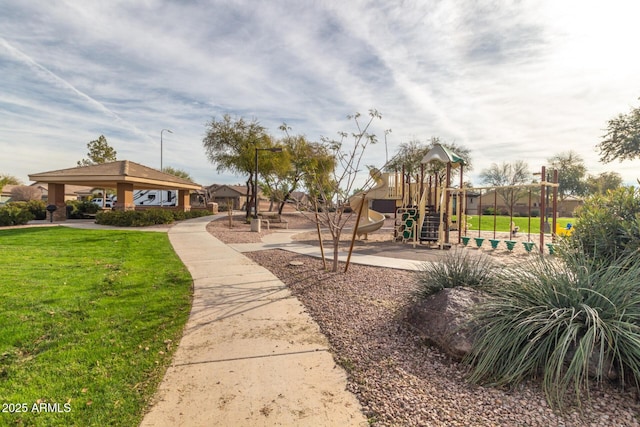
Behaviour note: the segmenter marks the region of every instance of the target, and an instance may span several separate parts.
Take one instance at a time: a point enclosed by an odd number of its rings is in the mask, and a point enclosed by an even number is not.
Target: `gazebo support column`
[[[134,188],[133,184],[127,183],[117,183],[117,201],[115,205],[115,209],[118,210],[128,211],[129,210],[135,210],[134,198],[133,193]]]
[[[66,221],[65,186],[64,184],[48,183],[48,205],[54,204],[57,208],[53,215],[53,221]]]
[[[181,211],[187,212],[191,210],[189,192],[189,190],[179,190],[178,193],[178,206],[181,207]]]

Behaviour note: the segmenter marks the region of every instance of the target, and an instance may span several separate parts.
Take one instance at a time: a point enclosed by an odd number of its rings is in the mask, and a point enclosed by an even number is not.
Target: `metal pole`
[[[174,133],[171,130],[167,129],[162,129],[161,132],[161,141],[160,160],[160,171],[164,170],[163,169],[163,132],[166,131],[170,133]]]
[[[255,151],[255,169],[254,190],[254,218],[257,219],[258,217],[258,210],[257,203],[258,201],[257,192],[258,184],[257,186],[258,174],[258,150],[259,150],[256,146]]]
[[[161,140],[160,161],[160,170],[162,173],[163,169],[163,132],[166,131],[170,133],[174,133],[171,130],[167,129],[162,129],[161,132]],[[162,190],[159,190],[160,200],[160,206],[163,207],[163,197]]]

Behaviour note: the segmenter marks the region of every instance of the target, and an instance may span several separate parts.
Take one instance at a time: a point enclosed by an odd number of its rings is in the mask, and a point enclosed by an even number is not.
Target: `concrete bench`
[[[267,229],[269,229],[270,225],[273,224],[280,224],[286,229],[288,229],[288,221],[284,219],[282,219],[280,215],[271,213],[273,214],[259,214],[260,220],[267,225]]]

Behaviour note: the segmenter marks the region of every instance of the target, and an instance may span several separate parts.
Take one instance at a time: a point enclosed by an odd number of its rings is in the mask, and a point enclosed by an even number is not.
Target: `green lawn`
[[[165,233],[130,231],[82,230],[62,227],[3,229],[0,234],[0,402],[0,425],[35,426],[136,426],[141,421],[144,409],[162,377],[180,337],[191,306],[191,277],[172,249]],[[17,409],[28,410],[16,414]]]
[[[469,221],[468,234],[478,230],[478,226],[480,225],[480,230],[485,231],[493,231],[494,227],[494,215],[482,215],[481,219],[478,215],[473,215]],[[525,217],[513,217],[512,219],[515,224],[520,227],[519,233],[527,233],[530,226],[530,233],[535,234],[539,233],[540,229],[540,217],[531,217],[529,225],[529,218]],[[501,232],[509,232],[510,226],[510,217],[498,215],[496,218],[495,223],[496,231]],[[569,223],[575,224],[575,218],[562,217],[564,218],[557,218],[557,222],[561,227],[565,227]],[[549,225],[552,226],[552,219],[549,217]]]

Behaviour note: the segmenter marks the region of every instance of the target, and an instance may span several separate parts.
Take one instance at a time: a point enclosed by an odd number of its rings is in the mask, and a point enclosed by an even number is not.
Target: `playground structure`
[[[514,186],[501,186],[470,188],[464,186],[464,173],[465,160],[438,143],[422,159],[420,173],[412,177],[404,171],[385,174],[374,168],[370,173],[375,183],[373,187],[352,197],[349,202],[353,210],[359,213],[358,223],[354,235],[365,236],[383,226],[385,214],[393,214],[395,219],[394,240],[405,243],[434,245],[441,249],[450,248],[452,233],[458,236],[455,243],[467,245],[471,238],[468,234],[470,226],[467,206],[469,200],[479,199],[475,213],[478,217],[478,235],[475,239],[476,247],[481,247],[485,239],[480,234],[480,225],[483,214],[483,192],[493,191],[493,198],[487,203],[485,194],[484,207],[493,207],[494,226],[492,239],[488,239],[495,250],[502,240],[496,239],[497,198],[499,191],[524,192],[528,197],[527,214],[528,218],[527,241],[522,242],[528,253],[537,245],[531,238],[532,196],[539,188],[539,200],[534,208],[540,212],[539,251],[543,253],[545,245],[552,254],[555,236],[569,235],[570,231],[557,227],[557,207],[558,171],[554,170],[549,178],[544,167],[540,170],[541,182]],[[510,221],[509,239],[504,241],[509,251],[519,242],[512,240],[515,230],[513,219],[513,209],[509,209]],[[444,174],[425,174],[433,161],[444,165]],[[452,171],[458,169],[460,182],[459,187],[453,187],[451,181]],[[545,232],[551,234],[552,242],[545,243]],[[551,215],[552,225],[547,224]]]

